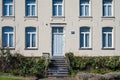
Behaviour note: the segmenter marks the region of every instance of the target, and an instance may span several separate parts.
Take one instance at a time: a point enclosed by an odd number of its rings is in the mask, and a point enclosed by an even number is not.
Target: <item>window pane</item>
[[[58,32],[61,33],[63,33],[63,27],[59,27],[61,28],[58,28]]]
[[[112,47],[112,35],[110,34],[108,34],[108,47]]]
[[[84,47],[84,34],[80,34],[80,47]]]
[[[55,4],[53,7],[53,16],[57,16],[57,6]]]
[[[83,32],[89,32],[90,31],[89,28],[85,27],[83,29],[82,27],[80,31]]]
[[[30,6],[28,5],[26,9],[26,16],[30,16]]]
[[[110,5],[108,7],[108,16],[112,16],[112,9]]]
[[[33,4],[37,1],[35,0],[26,0],[26,3],[29,4]]]
[[[53,28],[52,31],[52,33],[57,33],[57,28]]]
[[[5,5],[4,6],[4,16],[8,15],[7,14],[7,7],[9,6]]]
[[[35,5],[32,5],[32,16],[35,16]]]
[[[89,6],[87,4],[85,7],[85,16],[89,16]]]
[[[26,34],[26,47],[30,47],[30,34]]]
[[[103,34],[103,39],[102,37],[103,41],[102,39],[103,45],[102,43],[103,48],[106,47],[106,34]]]
[[[36,47],[36,35],[34,34],[32,34],[32,47]]]
[[[61,16],[62,16],[62,5],[59,5],[58,8],[58,15]]]
[[[107,16],[107,12],[106,14],[107,10],[106,12],[107,8],[106,6],[103,6],[103,16]]]
[[[4,4],[12,4],[13,2],[13,0],[3,0],[4,2]]]
[[[3,33],[3,47],[7,47],[8,44],[8,40],[7,42],[8,38],[8,35]]]
[[[13,6],[11,4],[9,7],[9,15],[13,15]]]
[[[9,37],[9,47],[13,47],[13,34],[10,34]]]
[[[53,0],[53,4],[62,4],[62,0]]]
[[[89,0],[80,0],[80,3],[83,4],[89,4]]]
[[[85,47],[89,47],[89,34],[86,34],[85,37]]]
[[[80,16],[84,16],[84,6],[81,5],[80,10]]]
[[[103,0],[103,4],[112,4],[112,0]]]

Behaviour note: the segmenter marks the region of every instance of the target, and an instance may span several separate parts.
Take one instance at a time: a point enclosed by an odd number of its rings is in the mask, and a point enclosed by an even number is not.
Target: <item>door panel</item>
[[[63,56],[63,27],[53,27],[52,30],[52,52],[53,56]]]

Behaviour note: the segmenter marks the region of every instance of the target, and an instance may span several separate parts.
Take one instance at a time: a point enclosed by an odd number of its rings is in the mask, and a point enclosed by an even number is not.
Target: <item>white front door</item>
[[[64,36],[63,31],[63,27],[52,27],[52,56],[63,56],[63,34]]]

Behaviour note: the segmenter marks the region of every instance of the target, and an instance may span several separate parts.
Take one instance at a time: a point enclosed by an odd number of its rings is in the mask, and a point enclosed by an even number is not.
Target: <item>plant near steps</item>
[[[66,57],[68,60],[70,68],[69,67],[71,74],[74,72],[76,73],[77,70],[77,72],[81,71],[99,73],[103,74],[110,71],[120,71],[120,56],[109,56],[101,57],[103,56],[97,57],[89,57],[85,56],[79,57],[81,56],[77,57],[79,56],[74,56],[74,54],[70,52],[71,53],[66,53]]]
[[[13,53],[13,55],[9,49],[4,50],[6,49],[1,49],[0,56],[0,72],[4,72],[11,73],[14,75],[28,76],[31,75],[35,76],[36,75],[38,77],[45,77],[46,72],[45,69],[48,65],[48,61],[47,63],[46,60],[44,58],[40,57],[37,58],[33,57],[25,57],[22,55],[18,53]]]

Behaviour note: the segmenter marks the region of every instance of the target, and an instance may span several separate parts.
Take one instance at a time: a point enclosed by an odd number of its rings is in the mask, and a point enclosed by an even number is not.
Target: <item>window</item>
[[[104,16],[108,17],[113,15],[112,12],[112,0],[103,0],[103,16]]]
[[[102,44],[103,48],[113,48],[113,35],[112,28],[105,27],[107,28],[103,28],[102,31]]]
[[[82,27],[81,29],[80,27],[80,48],[90,48],[90,28],[86,27]]]
[[[53,16],[63,16],[63,0],[53,0]]]
[[[36,28],[32,27],[27,27],[25,31],[26,31],[26,48],[37,48],[37,40],[36,33],[37,35],[36,31]]]
[[[36,16],[37,15],[36,12],[37,14],[36,7],[36,0],[26,0],[26,16]]]
[[[3,36],[2,43],[3,47],[8,48],[6,47],[10,48],[14,48],[14,31],[12,27],[3,27],[2,30],[2,38]]]
[[[90,16],[90,1],[88,0],[80,0],[80,16]]]
[[[13,13],[14,10],[13,5],[13,0],[3,0],[3,16],[13,16],[14,15],[14,11]]]

